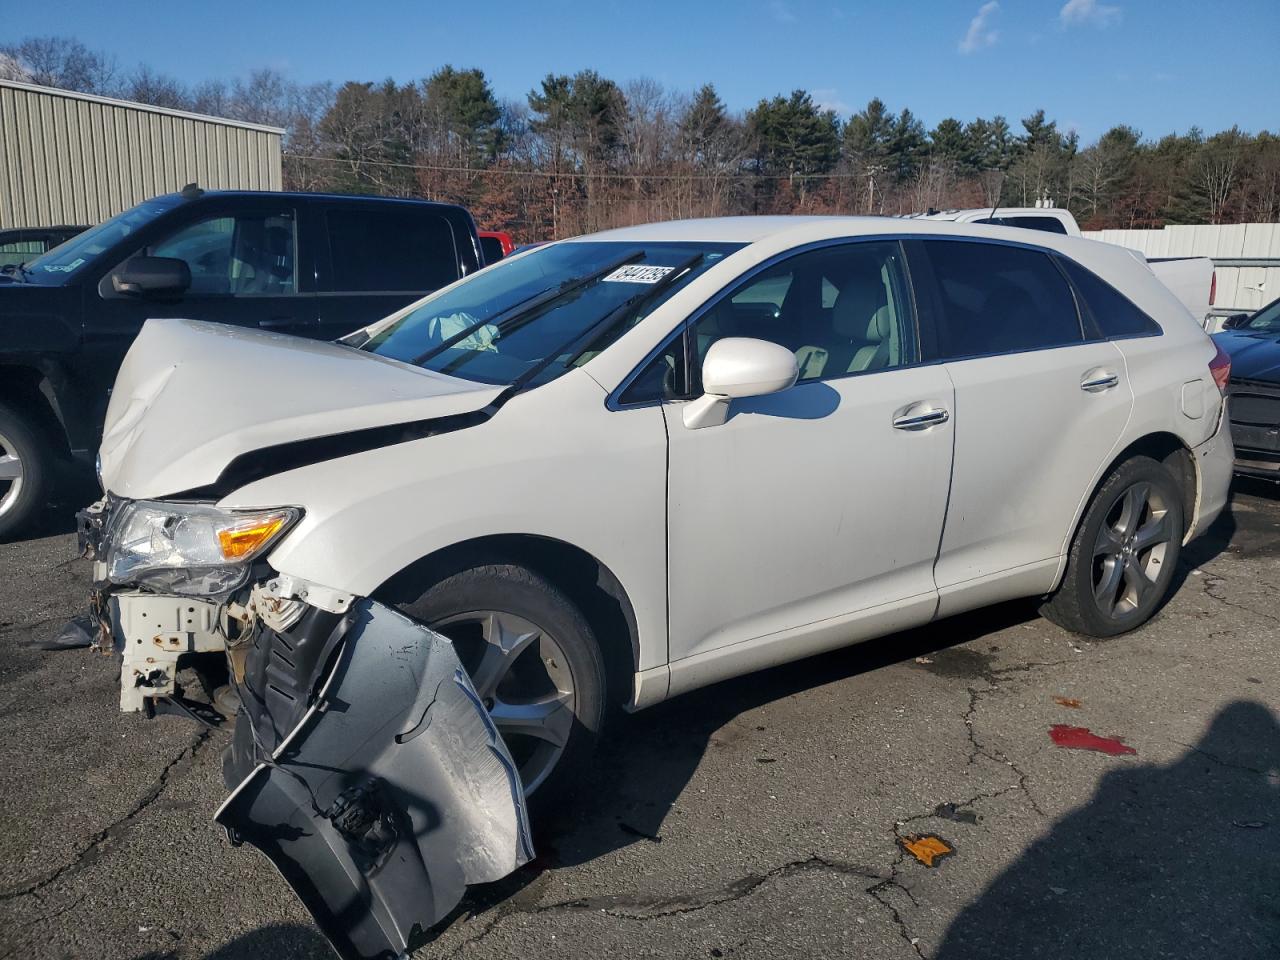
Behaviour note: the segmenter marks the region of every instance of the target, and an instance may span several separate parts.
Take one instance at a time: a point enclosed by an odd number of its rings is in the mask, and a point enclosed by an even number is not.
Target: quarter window
[[[1161,330],[1157,323],[1114,288],[1097,276],[1074,261],[1062,257],[1060,261],[1086,304],[1099,334],[1104,338],[1155,335],[1161,334]]]
[[[191,273],[190,295],[229,295],[242,296],[291,294],[296,292],[295,241],[294,221],[291,214],[260,216],[217,217],[199,221],[148,247],[145,252],[152,256],[180,259],[187,263]]]
[[[1075,299],[1065,277],[1046,253],[1016,246],[979,242],[938,240],[923,243],[940,298],[940,315],[935,318],[935,344],[928,358],[946,360],[1058,347],[1084,341]]]
[[[328,211],[327,220],[333,268],[332,290],[347,292],[425,292],[439,289],[458,279],[458,257],[452,229],[448,221],[440,216],[400,210],[353,209]]]

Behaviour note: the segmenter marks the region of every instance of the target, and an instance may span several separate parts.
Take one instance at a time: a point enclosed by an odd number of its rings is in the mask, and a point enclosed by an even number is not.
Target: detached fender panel
[[[235,771],[251,755],[257,763],[214,815],[234,842],[249,842],[271,860],[302,901],[339,954],[348,960],[398,957],[460,901],[466,884],[498,880],[533,857],[522,788],[515,766],[448,640],[377,602],[362,599],[334,628],[336,643],[300,721],[278,728],[251,676],[242,691],[243,709],[228,771]],[[278,652],[287,656],[288,636],[264,630],[257,644],[280,644]]]

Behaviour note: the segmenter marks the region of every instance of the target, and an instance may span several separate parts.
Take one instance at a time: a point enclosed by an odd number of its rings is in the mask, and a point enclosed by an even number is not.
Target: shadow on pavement
[[[1035,951],[1052,957],[1165,956],[1222,956],[1220,944],[1234,944],[1237,957],[1276,955],[1280,946],[1280,730],[1271,714],[1258,704],[1238,703],[1222,712],[1203,741],[1171,768],[1144,766],[1106,775],[1095,801],[1036,844],[951,926],[940,958],[1029,957]],[[664,821],[687,785],[717,731],[746,711],[815,687],[955,647],[1036,618],[1036,602],[1016,600],[718,684],[635,714],[616,714],[591,773],[555,817],[535,825],[536,860],[503,880],[470,888],[460,905],[429,934],[425,942],[458,920],[536,893],[530,888],[547,869],[583,864],[635,843],[660,843]],[[248,960],[259,957],[331,958],[326,940],[312,927],[279,924],[239,937],[202,960]],[[1231,548],[1238,537],[1236,511],[1230,510],[1183,552],[1171,593],[1181,587],[1190,570]],[[953,677],[981,677],[989,668],[990,655],[974,650],[957,650],[932,669]],[[151,954],[138,960],[164,960],[165,954]]]
[[[1273,501],[1280,500],[1280,475],[1274,480],[1237,475],[1233,479],[1233,494],[1243,494]]]
[[[1034,604],[1019,602],[996,606],[718,684],[632,715],[615,715],[592,773],[557,819],[543,822],[535,832],[536,859],[522,870],[496,883],[472,888],[450,920],[484,911],[519,893],[546,869],[585,863],[634,843],[659,843],[665,820],[688,783],[717,731],[745,711],[829,683],[952,647],[1035,618]],[[980,675],[987,669],[988,655],[975,652],[970,656],[953,658],[952,670]]]
[[[205,955],[201,960],[302,960],[333,960],[336,956],[323,936],[313,927],[296,924],[280,924],[264,927],[241,936]],[[137,960],[173,960],[178,954],[170,952],[153,953],[140,956]]]
[[[1128,764],[1105,775],[1089,803],[1057,823],[954,920],[934,960],[998,960],[1177,957],[1181,960],[1280,957],[1280,726],[1271,710],[1259,703],[1236,701],[1216,715],[1206,735],[1171,765]]]
[[[75,512],[100,498],[102,494],[92,470],[77,464],[59,464],[54,497],[33,521],[8,540],[0,540],[0,542],[21,542],[34,539],[76,532]]]

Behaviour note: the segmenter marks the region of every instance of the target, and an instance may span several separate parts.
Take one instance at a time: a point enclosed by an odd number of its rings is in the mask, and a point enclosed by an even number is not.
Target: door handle
[[[295,322],[293,317],[285,316],[278,316],[260,320],[258,326],[263,329],[278,329],[287,328],[293,326]]]
[[[1080,387],[1085,392],[1101,392],[1117,386],[1119,382],[1119,376],[1115,372],[1102,368],[1095,368],[1086,372],[1081,378]]]
[[[917,403],[908,406],[896,412],[892,421],[892,426],[896,429],[911,431],[918,431],[947,422],[949,418],[949,411],[944,408],[930,407]]]

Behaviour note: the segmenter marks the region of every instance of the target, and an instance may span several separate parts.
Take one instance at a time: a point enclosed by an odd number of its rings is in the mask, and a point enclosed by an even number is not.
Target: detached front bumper
[[[233,842],[249,842],[263,852],[290,884],[340,955],[350,959],[400,957],[412,947],[414,939],[454,908],[468,884],[493,881],[508,874],[533,857],[523,793],[516,767],[448,640],[375,601],[361,600],[344,616],[307,611],[289,631],[262,630],[245,656],[245,692],[234,743],[224,758],[224,778],[235,787],[215,816]]]
[[[466,885],[500,879],[533,857],[523,790],[516,767],[448,639],[381,604],[282,576],[261,577],[226,599],[194,599],[110,586],[102,566],[105,510],[82,512],[82,550],[96,562],[92,610],[100,645],[121,655],[121,709],[149,711],[174,696],[180,656],[225,651],[228,675],[241,700],[232,743],[224,753],[224,780],[231,793],[214,816],[233,843],[247,842],[261,850],[289,883],[337,951],[346,960],[382,960],[403,955],[460,901]]]

